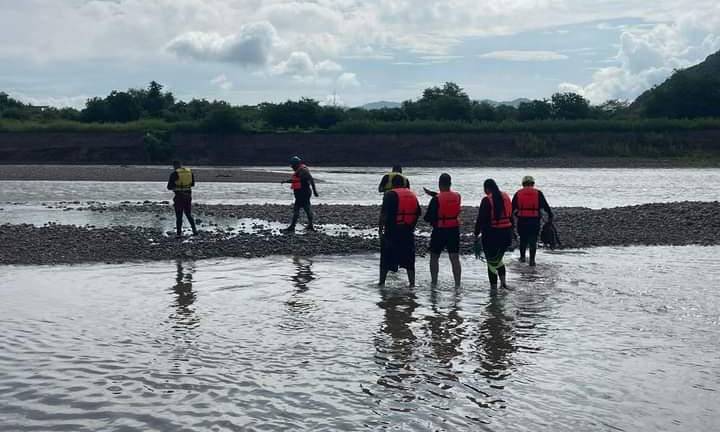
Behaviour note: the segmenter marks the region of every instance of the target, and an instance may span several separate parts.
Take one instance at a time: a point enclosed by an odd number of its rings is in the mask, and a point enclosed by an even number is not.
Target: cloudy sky
[[[458,82],[475,99],[509,100],[519,97],[544,98],[559,90],[578,91],[596,103],[611,98],[630,99],[669,76],[673,69],[695,64],[720,48],[720,3],[716,0],[443,0],[326,0],[304,1],[256,0],[0,0],[0,90],[31,103],[81,106],[85,99],[117,89],[143,86],[156,79],[182,99],[197,97],[224,99],[240,105],[305,96],[327,101],[335,92],[338,101],[353,106],[380,100],[400,101],[418,96],[423,88],[449,81]]]

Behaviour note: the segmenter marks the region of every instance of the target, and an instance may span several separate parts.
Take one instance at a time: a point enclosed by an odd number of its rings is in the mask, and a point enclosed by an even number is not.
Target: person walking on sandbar
[[[459,193],[451,190],[451,176],[444,172],[438,179],[439,192],[433,192],[426,189],[426,194],[433,196],[423,219],[433,226],[430,242],[430,264],[431,282],[433,286],[437,285],[439,269],[439,258],[443,251],[447,248],[456,287],[460,287],[461,279],[461,266],[459,258],[460,230],[461,197]]]
[[[174,207],[176,218],[176,238],[182,238],[183,215],[186,216],[192,229],[193,235],[197,235],[198,233],[194,219],[191,214],[192,206],[192,189],[195,185],[194,175],[189,168],[183,167],[182,162],[174,160],[173,164],[174,170],[171,174],[168,181],[167,189],[174,191]]]
[[[512,212],[512,203],[510,198],[506,193],[501,192],[494,179],[487,179],[484,183],[484,191],[486,195],[481,202],[476,221],[474,233],[476,242],[481,241],[487,264],[489,281],[491,286],[491,290],[497,290],[499,278],[502,288],[507,288],[506,279],[506,271],[503,259],[506,250],[511,246],[513,233]],[[482,234],[481,240],[477,237]]]
[[[399,165],[394,165],[391,172],[383,176],[380,183],[378,187],[378,192],[385,193],[393,189],[393,181],[395,177],[399,177],[403,178],[403,183],[405,188],[410,188],[410,184],[408,179],[402,174],[402,167]]]
[[[379,220],[379,235],[381,242],[380,274],[379,285],[384,286],[388,271],[398,272],[399,268],[406,268],[409,284],[412,288],[415,284],[415,244],[414,231],[421,212],[420,206],[417,197],[413,191],[405,187],[404,177],[396,176],[393,180],[393,189],[385,193]]]
[[[519,237],[520,261],[525,263],[526,259],[526,251],[529,247],[529,266],[536,266],[536,254],[541,222],[541,210],[543,210],[548,214],[549,221],[553,221],[553,213],[542,192],[535,188],[535,179],[531,176],[525,176],[522,180],[522,188],[516,192],[512,200],[513,213],[517,219],[517,230]]]
[[[291,179],[282,181],[281,184],[286,183],[290,183],[295,199],[291,224],[282,232],[293,233],[299,218],[300,210],[303,209],[307,217],[308,223],[306,227],[306,231],[315,231],[313,223],[313,215],[311,207],[311,195],[318,196],[314,179],[310,172],[309,168],[304,164],[301,158],[297,156],[293,156],[290,160],[290,165],[294,172]]]

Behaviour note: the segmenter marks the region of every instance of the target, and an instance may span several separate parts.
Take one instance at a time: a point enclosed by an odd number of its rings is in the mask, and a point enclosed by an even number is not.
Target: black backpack
[[[558,246],[562,246],[558,235],[557,230],[552,221],[548,221],[543,225],[540,236],[541,241],[546,248],[554,249]]]

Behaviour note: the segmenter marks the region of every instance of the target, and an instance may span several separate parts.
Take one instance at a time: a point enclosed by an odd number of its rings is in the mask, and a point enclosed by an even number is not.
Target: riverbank
[[[154,181],[166,183],[172,168],[168,166],[134,166],[112,165],[0,165],[0,180],[21,181],[80,181],[149,182]],[[276,183],[289,178],[290,173],[279,173],[264,171],[256,171],[232,167],[198,167],[192,166],[196,181],[209,182],[264,183]]]
[[[340,224],[362,229],[375,228],[379,210],[377,206],[317,205],[315,209],[321,232],[295,235],[279,235],[270,231],[237,234],[221,228],[181,242],[157,229],[126,226],[99,228],[53,225],[38,227],[30,225],[3,225],[0,229],[0,264],[46,264],[164,260],[177,258],[256,257],[275,255],[343,255],[379,251],[379,240],[374,237],[328,235],[323,232],[322,224]],[[585,248],[603,246],[657,245],[720,245],[720,202],[684,202],[664,204],[653,204],[597,210],[582,208],[556,208],[556,222],[564,248]],[[289,206],[271,205],[196,205],[196,213],[210,226],[217,219],[249,218],[280,222],[288,220]],[[148,203],[143,205],[129,204],[118,206],[93,205],[76,211],[147,213],[149,218],[171,212],[169,204]],[[467,207],[463,212],[462,254],[472,254],[472,231],[476,209]],[[418,255],[427,253],[427,238],[417,237]],[[421,232],[428,232],[430,227],[422,221],[418,227]]]
[[[488,132],[386,133],[253,133],[213,134],[194,132],[172,132],[160,155],[145,144],[142,132],[0,132],[0,161],[9,164],[114,164],[138,165],[165,162],[178,157],[193,166],[231,165],[242,166],[275,166],[284,164],[291,155],[300,154],[313,166],[390,166],[397,163],[409,166],[459,166],[614,167],[720,167],[720,129],[692,130],[647,131],[642,130],[602,131]]]

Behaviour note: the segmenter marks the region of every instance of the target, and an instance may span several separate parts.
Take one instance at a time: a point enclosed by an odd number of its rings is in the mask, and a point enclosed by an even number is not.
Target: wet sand
[[[169,166],[134,166],[112,165],[0,165],[0,180],[35,181],[113,181],[146,182],[153,181],[166,182],[173,168]],[[198,167],[190,166],[195,174],[196,181],[209,182],[267,183],[275,183],[288,178],[290,174],[261,171],[255,171],[233,167]]]
[[[2,225],[0,229],[0,264],[42,264],[163,260],[178,258],[255,257],[274,255],[339,255],[379,251],[379,239],[348,236],[333,236],[322,233],[279,235],[268,230],[249,234],[220,230],[181,241],[156,229],[127,226],[101,228],[52,225],[37,227],[30,225]],[[656,245],[720,245],[720,202],[683,202],[664,204],[652,204],[596,210],[581,208],[556,208],[556,221],[563,248],[584,248],[602,246]],[[291,210],[289,206],[273,205],[196,205],[195,213],[212,225],[214,218],[250,218],[287,223]],[[379,210],[377,206],[319,205],[314,207],[318,224],[342,224],[357,228],[372,228],[376,226]],[[78,211],[148,213],[148,217],[172,214],[169,203],[125,204],[118,206],[95,204]],[[463,210],[463,228],[462,253],[470,254],[472,250],[472,232],[477,209],[468,207]],[[418,255],[427,253],[428,239],[418,237],[417,241]],[[431,227],[422,221],[417,230],[427,232]]]

